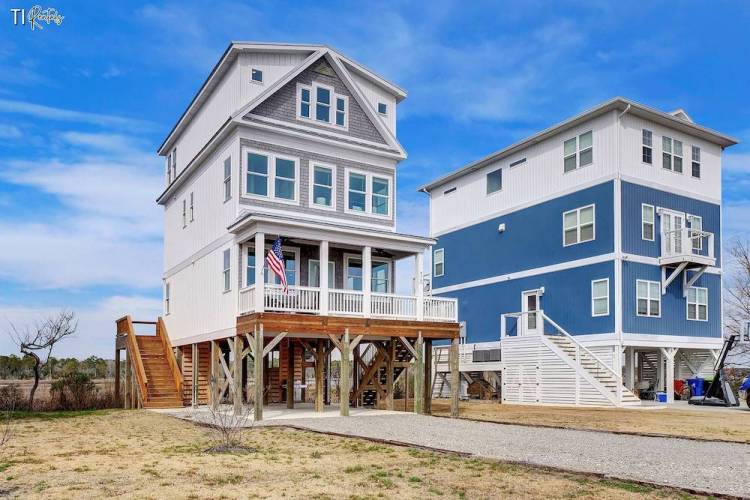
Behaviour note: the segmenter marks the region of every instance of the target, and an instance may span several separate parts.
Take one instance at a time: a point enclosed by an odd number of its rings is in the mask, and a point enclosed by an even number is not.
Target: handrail
[[[599,357],[594,354],[587,348],[579,342],[572,336],[555,322],[548,317],[543,311],[544,310],[539,310],[544,320],[548,321],[548,322],[572,341],[577,347],[581,349],[590,356],[601,365],[608,371],[613,374],[616,379],[622,381],[622,375],[618,373],[608,365],[602,361]]]
[[[159,317],[157,321],[156,334],[160,337],[167,361],[170,366],[179,397],[182,397],[182,384],[183,384],[181,371],[178,364],[170,341],[162,317]]]
[[[117,320],[117,330],[118,334],[124,333],[127,338],[128,347],[130,351],[132,360],[136,373],[136,377],[141,393],[141,401],[145,400],[148,394],[147,388],[148,384],[148,380],[143,366],[132,320],[129,315]]]

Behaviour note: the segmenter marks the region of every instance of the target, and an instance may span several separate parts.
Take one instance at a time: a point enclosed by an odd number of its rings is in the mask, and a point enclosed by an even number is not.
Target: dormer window
[[[387,104],[385,103],[379,102],[378,105],[377,110],[378,108],[378,113],[383,115],[387,115]]]
[[[297,84],[297,114],[299,119],[315,121],[315,123],[345,128],[348,126],[347,114],[348,100],[347,96],[336,94],[332,87],[316,83],[310,85]]]
[[[263,83],[263,74],[262,70],[254,68],[252,68],[251,71],[251,82],[256,83]]]

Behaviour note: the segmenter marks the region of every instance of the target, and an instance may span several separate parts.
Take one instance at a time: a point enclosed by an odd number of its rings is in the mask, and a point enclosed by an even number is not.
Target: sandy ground
[[[263,497],[316,498],[432,497],[485,498],[509,497],[544,498],[627,498],[686,497],[679,492],[583,475],[552,472],[489,460],[471,459],[402,447],[378,444],[366,440],[336,437],[282,428],[254,428],[245,433],[244,440],[255,452],[247,454],[217,454],[204,451],[212,444],[210,430],[168,416],[145,411],[110,410],[66,418],[16,420],[14,439],[0,451],[0,494],[26,498],[112,497],[141,498]]]
[[[565,408],[561,407],[500,404],[496,402],[468,401],[460,403],[460,416],[465,418],[504,423],[551,426],[575,429],[611,431],[719,440],[746,443],[750,443],[750,411],[745,407],[741,409],[709,408],[701,408],[684,404],[661,408],[629,409],[607,409]],[[450,407],[447,399],[433,400],[433,415],[448,416]],[[403,401],[395,403],[398,409],[403,408]]]

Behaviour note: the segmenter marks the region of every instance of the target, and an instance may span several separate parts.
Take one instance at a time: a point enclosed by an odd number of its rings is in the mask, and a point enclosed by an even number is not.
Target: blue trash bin
[[[664,392],[657,392],[656,394],[657,400],[656,398],[657,402],[662,403],[666,403],[667,401],[667,394]]]
[[[699,377],[695,377],[697,378],[692,378],[687,380],[691,390],[692,397],[699,396],[703,396],[704,392],[704,379]]]

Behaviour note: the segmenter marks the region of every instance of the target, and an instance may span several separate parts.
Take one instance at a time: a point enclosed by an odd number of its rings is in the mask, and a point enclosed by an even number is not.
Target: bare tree
[[[731,260],[730,265],[730,275],[725,284],[726,288],[725,303],[725,328],[729,334],[741,334],[745,325],[750,319],[750,243],[739,241],[734,242],[730,251]],[[747,365],[750,357],[750,343],[738,344],[733,350],[730,364],[735,364]]]
[[[17,328],[14,324],[10,322],[10,336],[19,347],[21,353],[34,360],[34,382],[29,395],[29,410],[33,410],[35,393],[38,387],[41,373],[49,361],[54,347],[65,338],[75,333],[77,326],[77,320],[73,312],[63,310],[55,316],[51,316],[44,320],[36,323],[34,327]]]

